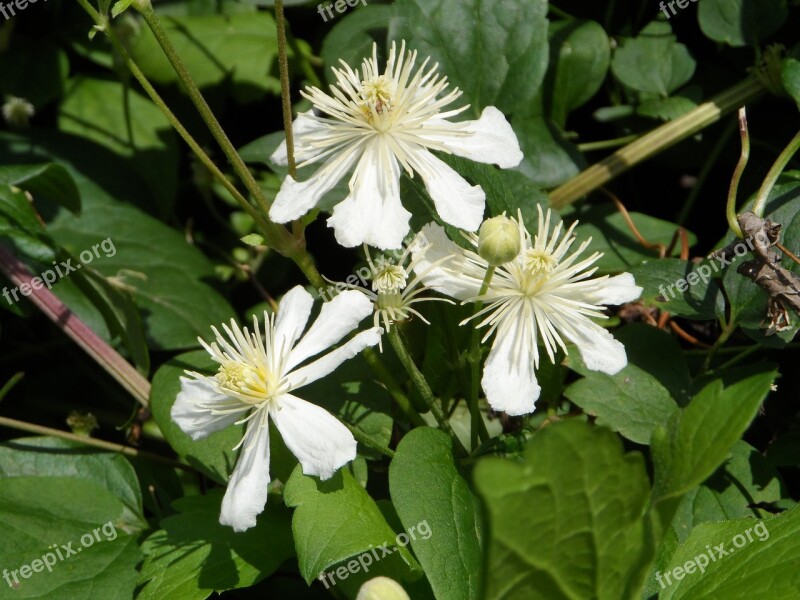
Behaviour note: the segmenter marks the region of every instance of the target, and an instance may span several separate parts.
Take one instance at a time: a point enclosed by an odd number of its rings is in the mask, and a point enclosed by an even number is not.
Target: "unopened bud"
[[[30,118],[35,114],[35,110],[32,104],[25,99],[12,96],[10,96],[2,106],[2,113],[3,117],[10,127],[17,129],[23,129],[28,127]]]
[[[356,600],[410,600],[409,596],[398,582],[386,577],[381,576],[368,580],[363,584],[358,593]]]
[[[511,261],[519,254],[521,247],[519,228],[517,222],[503,215],[486,220],[481,226],[479,234],[478,252],[480,256],[493,266],[501,265]]]

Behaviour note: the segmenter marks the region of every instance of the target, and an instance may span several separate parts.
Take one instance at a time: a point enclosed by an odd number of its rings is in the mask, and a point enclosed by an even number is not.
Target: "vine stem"
[[[283,0],[275,0],[275,9],[278,47],[278,57],[279,73],[282,93],[281,93],[283,121],[286,140],[288,172],[291,177],[296,180],[297,176],[296,164],[294,152],[294,144],[292,124],[292,111],[287,50],[286,25],[284,11]]]
[[[353,435],[357,442],[382,454],[390,459],[394,457],[395,452],[386,446],[376,441],[365,432],[359,428],[350,424],[345,421],[341,421]]]
[[[739,128],[741,140],[741,151],[740,158],[734,171],[729,190],[726,211],[726,216],[730,229],[735,233],[738,238],[742,238],[743,234],[737,218],[737,200],[739,184],[744,171],[749,160],[750,150],[750,141],[746,114],[746,110],[743,106],[739,111]]]
[[[639,138],[550,192],[551,205],[557,209],[565,207],[652,156],[687,138],[717,121],[724,115],[757,98],[765,92],[765,86],[755,77],[749,77],[708,101],[698,106],[686,114],[655,129]]]
[[[753,207],[753,213],[760,217],[763,217],[763,212],[770,193],[781,174],[793,156],[800,148],[800,132],[798,132],[778,157],[765,178],[759,191]]]
[[[408,396],[404,393],[395,379],[385,366],[373,348],[369,348],[362,349],[362,354],[370,367],[376,375],[383,383],[387,390],[396,402],[407,418],[416,426],[426,426],[425,422],[419,414],[414,408]]]
[[[153,460],[180,469],[195,472],[191,466],[169,458],[153,453],[128,446],[105,441],[64,431],[5,417],[0,417],[0,426],[39,435],[55,437],[75,442],[100,449],[122,454],[126,456]]]
[[[150,382],[108,344],[98,336],[49,290],[39,284],[38,289],[32,285],[33,276],[25,264],[4,247],[0,246],[0,269],[19,289],[24,285],[32,289],[28,299],[96,362],[118,382],[143,406],[148,406]]]
[[[393,348],[412,381],[441,428],[453,438],[459,454],[466,455],[467,451],[456,435],[444,411],[437,400],[424,376],[419,370],[409,353],[401,337],[398,327],[393,327],[387,334]]]
[[[480,337],[477,323],[473,323],[469,354],[471,379],[470,386],[469,408],[471,416],[471,442],[472,448],[477,448],[479,438],[482,443],[489,438],[488,432],[481,416],[478,402],[480,386]],[[482,297],[487,293],[492,278],[496,270],[496,266],[489,266],[477,296]],[[475,304],[473,319],[483,308],[483,299],[478,299]]]

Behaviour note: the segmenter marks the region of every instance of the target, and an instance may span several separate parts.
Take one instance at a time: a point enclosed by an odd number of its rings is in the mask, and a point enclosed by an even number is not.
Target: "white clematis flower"
[[[485,195],[480,186],[471,186],[453,169],[429,151],[436,150],[507,168],[517,166],[523,158],[516,136],[501,112],[494,107],[487,107],[477,121],[451,122],[446,120],[466,110],[468,106],[444,110],[462,95],[458,88],[446,93],[447,79],[436,74],[438,64],[426,69],[429,58],[415,71],[416,52],[406,52],[404,41],[398,53],[393,42],[384,73],[380,73],[377,58],[377,46],[373,45],[373,57],[364,60],[360,74],[342,61],[342,68],[333,68],[337,81],[328,94],[313,86],[303,93],[322,116],[310,111],[300,114],[294,124],[297,160],[303,165],[326,161],[308,181],[298,182],[288,175],[268,214],[274,222],[283,223],[299,218],[317,205],[322,196],[336,185],[349,171],[354,170],[349,182],[350,194],[335,207],[328,222],[341,246],[352,247],[365,243],[385,250],[399,248],[409,229],[410,213],[401,205],[399,180],[402,168],[411,176],[419,172],[442,220],[469,231],[477,229],[483,218]],[[279,164],[288,163],[285,142],[273,153],[272,160]]]
[[[532,240],[519,215],[517,221],[522,249],[515,259],[497,268],[485,294],[478,295],[490,265],[475,252],[463,249],[449,240],[441,227],[434,224],[426,225],[421,232],[432,246],[414,268],[427,274],[421,278],[428,287],[463,301],[482,301],[486,306],[472,318],[483,319],[475,326],[488,328],[483,341],[496,334],[484,367],[481,385],[492,408],[514,416],[532,412],[541,390],[534,372],[540,361],[539,340],[552,363],[559,348],[567,353],[565,339],[576,345],[587,368],[609,374],[618,373],[627,363],[625,347],[591,318],[606,318],[602,311],[604,306],[620,304],[638,299],[642,291],[629,273],[591,278],[597,269],[591,266],[603,255],[599,252],[578,260],[591,240],[586,240],[574,252],[568,253],[576,239],[573,233],[576,222],[562,235],[562,222],[550,233],[550,210],[544,216],[540,206],[538,232]],[[447,256],[452,257],[431,271],[427,265]],[[478,235],[468,234],[467,239],[477,249]]]
[[[312,309],[313,299],[302,287],[298,286],[288,292],[281,301],[276,315],[266,316],[263,332],[254,316],[254,332],[241,328],[234,322],[222,326],[227,336],[212,328],[217,340],[209,344],[199,340],[220,368],[214,377],[192,372],[181,378],[181,388],[171,412],[172,419],[195,441],[235,423],[247,423],[246,433],[239,445],[241,451],[222,503],[220,522],[241,532],[253,526],[266,505],[270,455],[268,422],[271,417],[288,448],[298,459],[305,474],[327,479],[356,456],[356,442],[349,430],[327,411],[293,395],[297,389],[329,374],[338,366],[365,348],[378,344],[382,330],[376,327],[359,333],[340,347],[305,365],[300,364],[340,341],[373,311],[370,300],[358,291],[346,291],[323,305],[318,317],[301,339]]]

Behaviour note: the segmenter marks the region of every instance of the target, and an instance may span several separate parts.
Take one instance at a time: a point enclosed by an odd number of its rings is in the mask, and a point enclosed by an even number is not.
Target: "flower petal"
[[[299,460],[304,474],[318,476],[323,480],[328,479],[341,467],[355,458],[357,443],[348,429],[332,415],[322,408],[287,393],[279,398],[277,408],[271,410],[271,416],[287,447]]]
[[[320,137],[324,138],[330,131],[330,126],[316,118],[311,110],[298,114],[293,124],[293,132],[295,144],[295,158],[298,163],[306,162],[325,152],[325,146],[318,143],[307,143],[311,141],[318,141]],[[288,162],[286,142],[285,138],[271,156],[270,160],[277,165],[286,166]]]
[[[313,298],[303,287],[298,285],[285,294],[279,304],[275,322],[275,348],[281,356],[287,354],[300,337],[309,319],[313,303]]]
[[[588,298],[587,302],[597,305],[613,306],[631,302],[639,298],[643,290],[643,288],[636,285],[633,275],[629,273],[624,273],[609,278],[599,283],[598,290],[587,293]]]
[[[263,511],[267,501],[268,485],[270,481],[269,466],[270,458],[268,414],[266,411],[254,417],[249,421],[245,437],[236,466],[229,480],[227,489],[222,502],[220,524],[231,526],[235,531],[240,532],[255,526],[257,515]]]
[[[531,345],[536,343],[535,339],[523,339],[517,344],[517,335],[522,335],[522,331],[518,333],[509,330],[519,325],[511,323],[511,327],[498,329],[492,348],[485,363],[481,384],[489,403],[494,410],[506,412],[510,416],[524,415],[533,412],[541,391],[535,376]]]
[[[415,273],[419,276],[426,287],[460,300],[464,300],[477,296],[485,273],[480,273],[475,265],[467,264],[462,255],[463,250],[448,238],[443,228],[436,223],[429,223],[423,227],[419,235],[418,242],[412,251]],[[448,256],[453,257],[432,268],[433,264]],[[425,247],[424,255],[420,256]]]
[[[354,143],[335,154],[306,181],[299,182],[289,175],[285,178],[276,198],[269,211],[269,216],[272,221],[278,223],[284,223],[297,219],[315,207],[324,194],[331,190],[357,162],[363,144]]]
[[[478,120],[461,123],[452,123],[440,120],[431,120],[426,125],[441,129],[451,129],[462,134],[456,135],[445,133],[426,134],[423,127],[421,135],[426,138],[437,142],[454,154],[478,162],[497,165],[502,168],[511,168],[519,165],[523,158],[517,137],[512,128],[501,111],[492,106],[487,106]]]
[[[426,188],[434,202],[437,211],[444,221],[456,227],[469,231],[474,231],[478,229],[482,221],[485,208],[485,194],[481,186],[472,186],[459,174],[453,169],[426,149],[420,147],[412,150],[407,150],[407,155],[412,166],[423,178]]]
[[[372,313],[372,303],[366,295],[357,290],[348,290],[341,293],[322,305],[319,315],[307,332],[292,350],[287,359],[285,368],[287,372],[308,358],[312,357],[337,343],[348,334],[355,329],[362,320]]]
[[[315,361],[288,374],[287,381],[293,389],[309,384],[333,372],[339,365],[353,357],[366,347],[374,346],[379,343],[383,330],[378,326],[359,333],[346,343]]]
[[[624,345],[613,337],[607,330],[584,317],[579,317],[568,329],[564,329],[564,335],[577,346],[581,356],[588,369],[614,375],[627,365],[627,357]]]
[[[400,170],[396,159],[391,153],[385,143],[376,137],[371,143],[361,158],[352,182],[351,193],[345,200],[334,207],[333,213],[326,223],[334,229],[337,242],[345,247],[353,247],[363,244],[368,244],[384,250],[400,248],[404,237],[408,233],[411,214],[401,205],[399,184]]]
[[[211,381],[180,377],[181,388],[171,409],[172,420],[188,435],[194,440],[202,439],[235,423],[248,407],[239,401],[224,394],[219,393]],[[242,410],[226,414],[212,414],[214,409],[222,410],[233,409],[240,406]]]

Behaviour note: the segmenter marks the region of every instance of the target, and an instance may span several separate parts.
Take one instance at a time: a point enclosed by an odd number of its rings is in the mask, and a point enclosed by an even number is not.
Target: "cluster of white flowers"
[[[491,262],[481,253],[478,234],[485,211],[485,194],[429,151],[436,150],[511,169],[523,159],[515,134],[500,111],[488,106],[477,121],[447,121],[467,108],[447,109],[461,94],[457,89],[447,92],[448,82],[427,59],[416,69],[416,53],[392,45],[385,71],[379,71],[376,47],[359,72],[342,62],[329,95],[316,87],[303,94],[316,109],[299,115],[294,124],[298,159],[304,164],[325,162],[310,179],[301,182],[287,176],[268,216],[280,224],[302,217],[350,171],[349,195],[335,206],[328,222],[342,246],[370,245],[384,250],[399,248],[409,231],[410,214],[400,203],[400,170],[421,176],[442,221],[463,230],[474,251],[455,245],[438,224],[427,224],[398,262],[374,271],[372,291],[349,289],[324,304],[314,324],[302,335],[312,310],[312,297],[299,286],[283,297],[276,315],[265,317],[263,329],[255,319],[252,332],[231,322],[211,345],[200,341],[219,366],[216,375],[186,374],[171,415],[185,432],[197,440],[234,423],[247,423],[242,449],[223,502],[220,521],[239,531],[252,527],[266,503],[269,477],[269,418],[299,461],[304,473],[327,479],[356,455],[356,443],[350,431],[328,412],[293,395],[298,388],[321,378],[365,348],[379,344],[382,333],[396,322],[420,315],[412,306],[427,288],[463,302],[479,302],[483,308],[461,324],[487,329],[483,341],[495,336],[483,370],[482,387],[491,408],[512,415],[532,413],[540,392],[535,373],[540,361],[539,342],[552,362],[568,341],[576,346],[587,368],[613,374],[627,365],[625,348],[594,320],[605,318],[604,307],[634,300],[642,293],[630,274],[592,278],[599,253],[581,259],[589,240],[573,251],[575,223],[564,232],[560,223],[550,230],[551,214],[539,208],[538,231],[531,237],[519,215],[509,228],[487,237],[487,244],[510,237],[512,244],[503,250],[501,259]],[[302,365],[352,332],[371,314],[375,325],[322,357]],[[272,155],[275,163],[287,162],[285,143]]]

